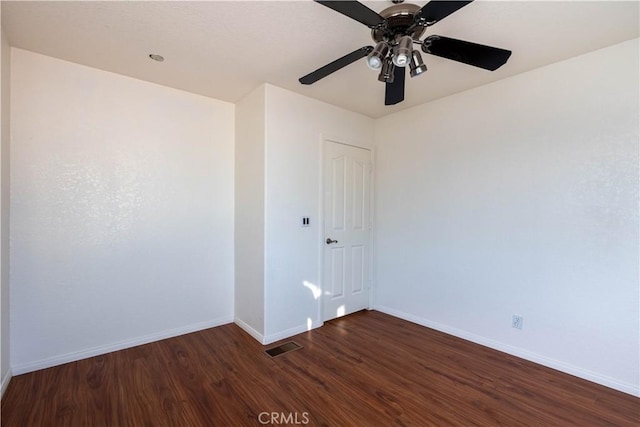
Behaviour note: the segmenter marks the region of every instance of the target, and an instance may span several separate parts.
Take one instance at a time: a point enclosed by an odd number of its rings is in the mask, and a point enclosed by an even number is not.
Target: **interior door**
[[[325,321],[364,309],[369,307],[371,219],[370,195],[371,175],[371,151],[330,141],[324,141],[323,179],[324,199],[323,308]]]

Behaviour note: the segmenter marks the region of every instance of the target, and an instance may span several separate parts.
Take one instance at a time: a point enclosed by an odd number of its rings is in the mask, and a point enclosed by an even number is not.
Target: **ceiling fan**
[[[429,35],[423,40],[419,40],[429,26],[430,27],[473,1],[454,1],[432,0],[422,7],[414,4],[404,4],[404,0],[391,0],[395,4],[378,13],[356,0],[340,0],[334,1],[314,0],[319,3],[369,27],[375,46],[364,46],[300,78],[300,83],[309,85],[364,57],[367,57],[367,64],[371,69],[380,70],[378,80],[385,83],[385,105],[394,105],[404,100],[405,84],[405,70],[408,64],[411,78],[424,73],[427,69],[418,50],[413,50],[413,45],[420,45],[423,52],[492,71],[505,64],[512,51],[437,35]]]

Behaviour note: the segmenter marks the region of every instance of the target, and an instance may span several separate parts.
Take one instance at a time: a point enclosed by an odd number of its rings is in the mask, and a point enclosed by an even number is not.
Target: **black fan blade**
[[[374,28],[384,23],[385,19],[377,13],[358,1],[350,0],[327,1],[323,0],[315,0],[315,1],[344,15],[372,28]]]
[[[450,38],[436,35],[433,35],[426,38],[422,46],[422,50],[427,53],[481,68],[488,70],[493,71],[505,64],[511,54],[511,51],[498,48]]]
[[[299,82],[306,85],[310,85],[344,67],[368,55],[374,48],[370,46],[365,46],[354,51],[326,65],[299,79]]]
[[[386,83],[385,94],[385,105],[394,105],[404,100],[405,86],[405,67],[395,67],[394,72],[394,79],[392,83]]]
[[[416,14],[415,17],[416,22],[422,21],[428,23],[431,25],[441,20],[465,6],[474,0],[464,1],[452,1],[432,0],[421,8]]]

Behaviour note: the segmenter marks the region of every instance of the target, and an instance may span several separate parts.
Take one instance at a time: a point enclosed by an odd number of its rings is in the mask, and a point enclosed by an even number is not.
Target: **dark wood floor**
[[[14,377],[2,401],[1,426],[259,426],[276,412],[274,421],[289,425],[332,426],[382,426],[401,425],[428,426],[477,425],[542,426],[561,425],[584,426],[640,426],[640,399],[471,343],[376,312],[362,312],[324,324],[322,328],[293,337],[304,348],[273,359],[266,355],[262,346],[236,326],[232,324]]]

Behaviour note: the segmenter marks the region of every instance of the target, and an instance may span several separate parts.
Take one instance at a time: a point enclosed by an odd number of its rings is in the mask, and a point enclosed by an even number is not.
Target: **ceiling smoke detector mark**
[[[159,62],[163,62],[164,61],[164,57],[158,54],[149,54],[149,58],[150,58],[155,61]]]

